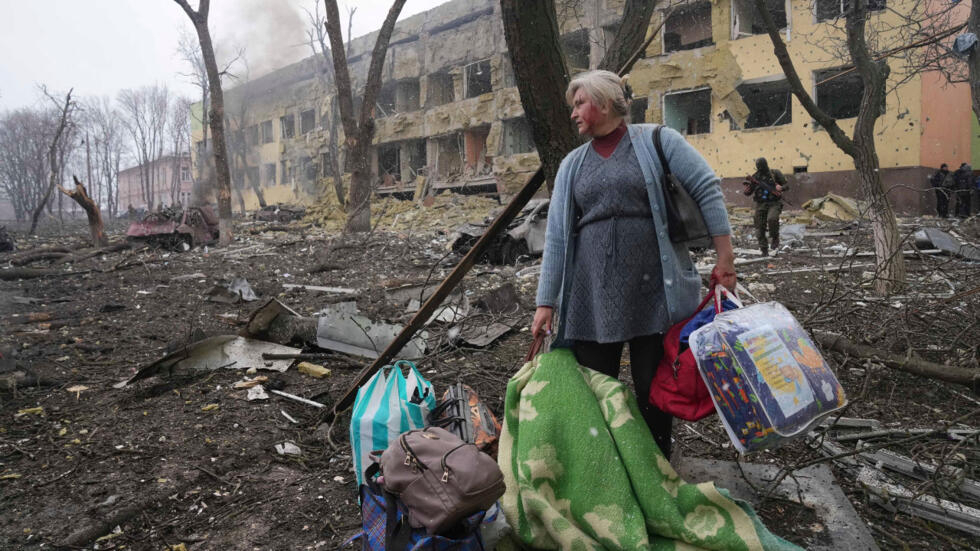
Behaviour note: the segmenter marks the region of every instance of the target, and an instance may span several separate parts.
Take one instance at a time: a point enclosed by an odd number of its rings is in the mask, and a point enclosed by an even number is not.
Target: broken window
[[[490,128],[491,127],[487,126],[472,128],[463,131],[465,152],[466,173],[470,175],[479,175],[488,173],[490,168],[486,155],[486,143]]]
[[[644,97],[637,97],[632,100],[630,104],[630,122],[635,124],[644,123],[646,122],[646,112],[648,108],[648,98]]]
[[[419,80],[414,78],[399,81],[396,83],[395,94],[395,111],[403,113],[415,111],[419,109],[420,105],[419,99],[420,93]]]
[[[430,108],[449,103],[455,101],[452,75],[445,71],[434,73],[427,76],[426,108]]]
[[[677,7],[671,12],[664,25],[663,37],[664,53],[698,48],[713,44],[711,21],[711,1],[700,1]]]
[[[376,101],[376,118],[384,118],[391,115],[395,112],[396,94],[396,83],[390,82],[383,85],[379,91]]]
[[[465,98],[472,98],[492,91],[490,68],[490,63],[488,59],[477,62],[467,65],[464,69],[464,94]]]
[[[301,119],[300,124],[301,128],[300,133],[305,134],[311,131],[315,128],[315,110],[312,109],[301,112]]]
[[[280,162],[280,183],[286,184],[288,180],[287,161],[284,160]]]
[[[276,167],[274,163],[268,163],[263,165],[263,178],[262,185],[276,185]]]
[[[570,70],[575,72],[589,69],[589,55],[590,49],[589,34],[587,29],[581,29],[565,35],[561,37],[561,43]]]
[[[258,125],[252,125],[245,129],[247,145],[254,146],[258,144]]]
[[[785,125],[791,123],[791,99],[792,95],[788,82],[784,78],[782,80],[740,85],[737,89],[743,101],[749,109],[749,114],[746,119],[744,128],[749,129]],[[732,130],[738,129],[732,120]]]
[[[396,184],[400,179],[400,145],[389,143],[378,145],[377,158],[378,167],[377,171],[382,187],[389,187]]]
[[[835,19],[839,17],[844,17],[850,5],[848,0],[815,0],[815,7],[816,17],[818,22]],[[866,8],[868,12],[883,11],[886,7],[886,0],[867,0]]]
[[[711,111],[711,89],[702,89],[691,91],[669,93],[664,96],[664,107],[663,112],[664,124],[686,135],[710,133]]]
[[[435,181],[455,181],[461,175],[464,164],[463,155],[463,137],[460,131],[452,134],[436,138],[431,138],[430,141],[434,141],[434,155],[433,164],[436,174]]]
[[[272,143],[274,139],[272,121],[268,120],[261,123],[261,140],[262,144]]]
[[[427,163],[426,143],[424,139],[420,139],[407,142],[405,146],[408,158],[408,168],[411,172],[411,179],[413,179],[425,170]]]
[[[295,118],[293,114],[289,114],[281,117],[280,116],[281,138],[293,138],[295,135]]]
[[[519,117],[503,121],[503,155],[507,156],[522,153],[533,152],[535,148],[532,131],[526,117]]]
[[[741,37],[762,34],[766,34],[764,23],[756,8],[754,0],[733,0],[732,17],[732,38],[737,39]],[[777,27],[782,30],[788,28],[787,8],[788,4],[787,0],[765,0],[767,8],[774,20]]]
[[[816,101],[819,108],[835,119],[843,119],[856,117],[859,111],[861,99],[863,92],[863,83],[857,71],[841,74],[841,69],[828,69],[814,72],[814,80],[816,92]]]
[[[304,182],[310,182],[315,180],[317,171],[316,166],[311,157],[305,156],[300,159],[300,163],[301,170],[300,175],[303,179]]]

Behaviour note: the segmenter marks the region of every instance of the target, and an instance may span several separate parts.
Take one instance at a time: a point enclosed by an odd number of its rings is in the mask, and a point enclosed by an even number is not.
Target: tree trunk
[[[231,181],[224,128],[224,104],[220,76],[208,27],[208,20],[210,0],[200,0],[199,7],[196,13],[185,0],[173,0],[183,8],[193,23],[198,36],[207,73],[210,96],[209,125],[212,137],[216,179],[219,223],[219,245],[226,246],[232,242]]]
[[[632,56],[644,43],[649,26],[651,17],[658,4],[658,0],[628,0],[625,5],[619,29],[598,65],[598,69],[608,70],[620,74],[628,73],[631,69],[632,64],[626,66],[630,61]]]
[[[370,231],[370,198],[372,190],[371,173],[369,165],[369,152],[373,131],[362,132],[360,136],[356,139],[353,147],[349,150],[348,167],[351,173],[351,182],[346,232],[361,232]]]
[[[54,136],[48,150],[48,176],[49,182],[42,199],[38,204],[32,215],[32,221],[29,233],[35,234],[39,219],[47,203],[60,175],[60,169],[58,161],[58,149],[59,143],[66,128],[70,122],[71,113],[73,109],[73,104],[71,99],[72,91],[70,89],[66,96],[57,128]]]
[[[980,118],[980,52],[974,50],[968,60],[969,80],[971,91],[972,106],[975,117]],[[969,17],[967,30],[980,36],[980,2],[973,1],[971,5],[971,9]]]
[[[505,38],[511,57],[522,105],[531,127],[533,140],[545,172],[550,191],[559,165],[564,156],[582,142],[571,120],[571,111],[564,96],[569,82],[568,70],[559,42],[560,36],[554,2],[544,1],[501,0],[502,15]]]
[[[88,194],[84,185],[74,175],[75,190],[70,191],[59,185],[58,188],[63,194],[69,197],[79,204],[86,213],[88,220],[93,247],[99,248],[108,246],[108,239],[104,231],[104,226],[99,206]]]

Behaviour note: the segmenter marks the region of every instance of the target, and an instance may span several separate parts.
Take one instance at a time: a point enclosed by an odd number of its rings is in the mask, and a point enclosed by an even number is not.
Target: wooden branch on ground
[[[67,272],[59,270],[47,269],[13,268],[12,269],[0,270],[0,280],[5,281],[12,281],[20,279],[29,279],[45,277],[59,277],[81,275],[89,272],[88,270],[82,271]]]
[[[813,335],[819,344],[823,347],[855,357],[877,361],[891,368],[905,371],[917,375],[963,385],[972,389],[974,393],[980,394],[980,370],[974,370],[944,365],[917,359],[908,359],[902,356],[878,350],[872,347],[853,343],[834,333],[822,331],[813,331]]]
[[[130,249],[132,245],[127,241],[119,241],[97,249],[86,249],[73,254],[69,249],[61,247],[55,247],[23,252],[11,258],[9,263],[13,266],[24,266],[28,264],[49,260],[53,263],[74,263],[105,254]]]

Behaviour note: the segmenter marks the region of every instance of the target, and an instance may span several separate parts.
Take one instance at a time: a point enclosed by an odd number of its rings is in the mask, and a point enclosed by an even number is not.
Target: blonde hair
[[[609,101],[614,112],[621,117],[627,117],[629,113],[629,101],[624,90],[627,85],[628,75],[621,78],[613,72],[604,70],[594,70],[578,74],[570,82],[566,92],[566,100],[571,106],[575,95],[579,89],[583,89],[596,106],[604,106]]]

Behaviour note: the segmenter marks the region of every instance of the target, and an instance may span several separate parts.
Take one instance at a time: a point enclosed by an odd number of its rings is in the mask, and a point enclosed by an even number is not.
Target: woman
[[[650,404],[646,395],[663,352],[662,335],[674,324],[691,315],[699,302],[701,281],[686,247],[670,242],[661,188],[663,173],[653,142],[653,125],[627,125],[624,120],[630,109],[620,78],[610,71],[590,71],[574,77],[566,93],[579,133],[593,139],[567,155],[559,168],[552,195],[532,335],[550,334],[556,308],[558,316],[554,347],[572,347],[579,364],[617,378],[624,344],[629,343],[633,380],[638,393],[641,412],[663,454],[670,458],[672,417]],[[677,132],[665,127],[661,133],[662,148],[672,171],[699,206],[718,255],[712,276],[729,289],[735,286],[734,260],[728,219],[718,178],[702,156]]]

